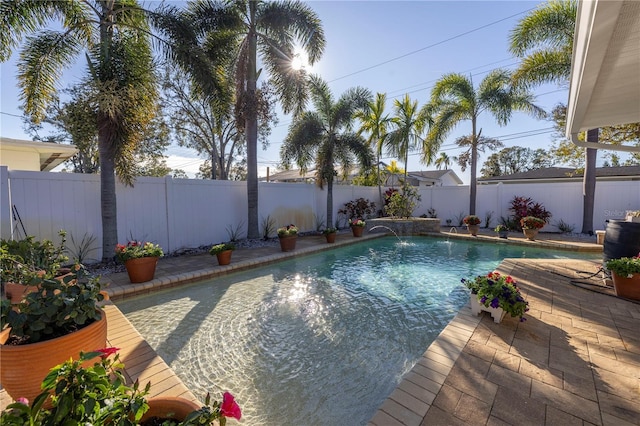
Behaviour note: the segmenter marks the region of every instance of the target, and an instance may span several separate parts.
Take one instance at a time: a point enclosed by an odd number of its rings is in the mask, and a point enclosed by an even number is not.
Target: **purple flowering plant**
[[[472,280],[464,279],[461,280],[464,285],[471,290],[472,294],[476,295],[480,303],[486,307],[501,308],[513,317],[518,317],[521,321],[525,321],[523,314],[529,310],[528,303],[522,295],[515,280],[510,275],[502,275],[497,272],[491,272],[485,275],[480,275]]]

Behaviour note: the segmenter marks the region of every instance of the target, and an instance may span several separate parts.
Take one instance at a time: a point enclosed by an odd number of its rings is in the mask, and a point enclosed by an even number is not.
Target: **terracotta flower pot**
[[[149,421],[153,418],[169,420],[170,419],[179,421],[183,421],[189,413],[200,409],[202,407],[187,399],[178,397],[155,397],[148,400],[149,409],[143,416],[140,421],[143,425],[145,421]]]
[[[284,252],[292,251],[295,250],[297,238],[297,235],[289,235],[287,236],[280,236],[279,238],[281,249]]]
[[[329,233],[325,234],[326,242],[329,243],[335,243],[336,237],[336,232],[331,232],[333,233]]]
[[[105,311],[99,310],[102,318],[72,333],[56,338],[36,343],[20,345],[5,345],[8,334],[0,340],[0,381],[7,392],[13,399],[24,397],[32,401],[41,393],[41,384],[51,368],[71,358],[77,359],[81,351],[87,352],[106,347],[107,337],[107,323]],[[91,365],[96,361],[90,360],[86,365]]]
[[[216,253],[217,260],[219,265],[223,266],[225,265],[229,265],[231,262],[231,258],[233,250],[225,250],[225,251],[218,253]]]
[[[625,277],[612,272],[612,278],[614,286],[615,291],[617,296],[629,299],[636,300],[640,300],[640,274],[633,274],[631,278]]]
[[[131,283],[141,283],[149,281],[154,278],[158,257],[144,257],[140,258],[130,259],[124,262]]]
[[[351,229],[354,237],[362,237],[364,230],[364,226],[352,226]]]
[[[472,235],[473,236],[477,236],[478,233],[480,228],[480,225],[467,225],[467,227],[468,233]]]
[[[538,229],[523,229],[523,233],[528,240],[534,241],[539,231]]]

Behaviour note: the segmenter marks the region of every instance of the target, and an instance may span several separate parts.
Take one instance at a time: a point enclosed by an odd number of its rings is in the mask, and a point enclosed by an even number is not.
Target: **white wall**
[[[239,182],[168,178],[139,178],[133,188],[117,184],[118,238],[121,243],[131,238],[158,242],[167,252],[225,241],[229,239],[229,229],[242,228],[241,237],[246,235],[247,207],[245,182]],[[85,235],[96,237],[97,250],[91,257],[100,258],[101,236],[100,187],[98,175],[16,171],[9,171],[3,165],[0,169],[0,235],[4,238],[23,238],[22,225],[11,213],[11,206],[15,205],[27,235],[58,241],[57,232],[63,228],[78,241]],[[484,220],[487,212],[492,212],[491,226],[495,226],[501,216],[509,217],[508,204],[514,196],[530,197],[552,213],[551,224],[543,230],[556,231],[554,224],[561,219],[580,232],[582,224],[582,182],[547,184],[482,185],[478,187],[476,213]],[[294,223],[303,231],[314,231],[318,220],[326,221],[326,190],[312,184],[296,183],[259,183],[259,222],[269,217],[279,226]],[[594,218],[594,229],[604,229],[606,219],[623,219],[625,210],[640,210],[640,185],[636,182],[605,182],[597,182]],[[468,214],[469,186],[438,186],[418,189],[422,200],[413,215],[418,216],[433,208],[445,226],[448,218],[457,226],[457,217]],[[333,191],[333,210],[334,222],[338,217],[337,211],[347,202],[361,197],[379,204],[377,187],[335,185]]]

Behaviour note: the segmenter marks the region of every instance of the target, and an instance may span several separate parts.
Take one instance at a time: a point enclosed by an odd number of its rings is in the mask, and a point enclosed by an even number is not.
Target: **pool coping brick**
[[[595,272],[600,264],[596,261],[576,260],[505,259],[496,270],[515,277],[532,308],[527,314],[528,321],[521,323],[508,316],[498,325],[485,313],[473,316],[468,305],[463,307],[432,343],[368,422],[369,426],[478,425],[640,425],[640,338],[636,332],[640,327],[640,304],[589,291],[571,283],[585,280],[584,272]],[[384,236],[372,233],[357,239],[342,231],[335,244],[326,244],[321,236],[300,236],[295,252],[281,253],[278,247],[235,250],[230,266],[219,267],[209,254],[160,259],[155,280],[140,284],[130,284],[125,273],[111,274],[101,278],[112,301],[225,275],[315,252]],[[153,350],[115,305],[107,303],[108,344],[120,347],[127,377],[130,381],[151,382],[151,396],[160,395],[182,396],[198,401],[170,368]],[[529,241],[512,233],[503,243],[587,252],[601,252],[602,247],[582,240],[569,242],[555,235],[539,234],[537,241]],[[497,239],[487,232],[476,237],[454,233],[442,233],[438,237],[470,239],[495,243]],[[11,399],[0,390],[0,406],[4,407]],[[589,282],[603,281],[598,277],[591,277]]]

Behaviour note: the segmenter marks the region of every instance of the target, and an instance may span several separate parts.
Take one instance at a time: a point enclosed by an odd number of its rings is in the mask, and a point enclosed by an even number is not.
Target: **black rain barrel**
[[[608,260],[623,257],[630,257],[637,256],[640,251],[640,222],[629,222],[618,220],[610,220],[607,225],[605,234],[603,252],[603,262],[605,265]]]

